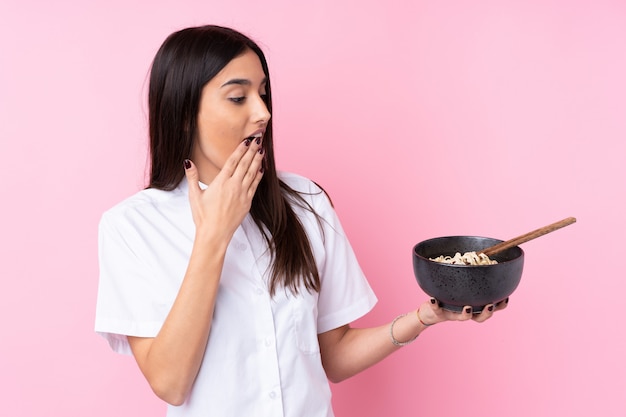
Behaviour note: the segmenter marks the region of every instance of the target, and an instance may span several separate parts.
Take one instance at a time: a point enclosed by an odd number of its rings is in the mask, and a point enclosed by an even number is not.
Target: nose
[[[259,94],[256,98],[254,104],[252,114],[252,122],[257,123],[267,124],[271,118],[271,114],[268,109],[264,99]]]

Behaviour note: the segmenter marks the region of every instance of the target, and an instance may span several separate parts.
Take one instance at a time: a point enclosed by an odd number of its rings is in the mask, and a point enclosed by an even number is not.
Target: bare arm
[[[401,348],[391,341],[390,330],[391,323],[382,326],[370,328],[351,328],[349,324],[318,335],[321,350],[322,362],[328,378],[333,382],[339,382],[353,376],[379,362]],[[494,311],[505,308],[506,302],[489,310],[488,306],[480,314],[474,315],[464,309],[463,313],[453,313],[439,308],[438,303],[432,301],[423,303],[419,309],[419,319],[416,310],[398,319],[393,326],[393,337],[400,342],[406,342],[416,337],[427,328],[424,323],[430,325],[445,321],[453,320],[462,321],[471,319],[481,322],[491,317]]]
[[[262,155],[257,152],[259,144],[240,145],[226,163],[222,170],[206,190],[200,190],[198,183],[198,171],[193,163],[186,173],[189,183],[189,195],[196,232],[194,243],[188,266],[176,299],[158,335],[153,338],[128,337],[133,354],[142,372],[158,397],[171,404],[180,405],[185,401],[199,370],[207,343],[227,247],[236,229],[250,209],[251,202],[262,175],[260,171]]]
[[[185,399],[197,374],[208,339],[225,251],[216,244],[196,238],[188,269],[176,299],[157,337],[153,338],[127,337],[135,358],[141,370],[155,393],[166,402],[179,406]],[[210,257],[204,256],[207,252],[216,254]]]

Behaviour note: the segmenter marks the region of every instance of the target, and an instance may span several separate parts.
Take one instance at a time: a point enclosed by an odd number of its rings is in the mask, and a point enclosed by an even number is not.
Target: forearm
[[[144,375],[157,395],[164,400],[173,404],[179,404],[183,402],[192,386],[199,369],[208,339],[226,248],[222,243],[196,238],[186,273],[172,307],[156,338],[130,342],[136,359]]]
[[[322,359],[328,378],[335,383],[353,376],[379,362],[401,347],[392,342],[390,331],[391,322],[378,327],[368,328],[352,328],[348,326],[320,335],[320,343],[322,350]],[[393,337],[399,342],[404,342],[414,339],[426,328],[419,320],[415,310],[398,319],[393,326]]]
[[[429,302],[422,303],[419,309],[400,317],[394,322],[379,327],[364,329],[352,329],[347,325],[318,335],[324,368],[330,381],[336,382],[346,379],[379,362],[390,354],[398,350],[403,343],[411,341],[429,326],[438,323],[446,321],[468,321],[483,322],[491,317],[495,311],[506,308],[508,300],[495,304],[487,304],[480,314],[473,314],[472,306],[464,306],[461,312],[454,312],[446,310],[440,307],[436,299],[431,298]]]

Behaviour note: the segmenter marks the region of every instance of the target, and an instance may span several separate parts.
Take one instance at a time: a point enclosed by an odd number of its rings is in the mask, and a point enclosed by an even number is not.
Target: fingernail
[[[260,148],[258,151],[259,154],[263,154],[264,152],[263,148]]]
[[[489,312],[493,311],[494,307],[495,306],[492,305],[488,306],[488,311],[491,311]]]
[[[256,144],[260,144],[261,142],[261,137],[257,137],[256,140]]]
[[[191,163],[189,159],[185,159],[184,161],[184,165],[185,169],[190,169],[191,167]]]
[[[472,312],[472,308],[471,307],[467,307],[466,309],[465,307],[465,313],[469,314],[470,313]]]
[[[244,140],[245,145],[248,146],[249,146],[252,140],[251,138],[248,138]]]
[[[432,305],[433,303],[433,305],[437,303],[435,302],[437,302],[435,298],[431,298],[430,301]]]

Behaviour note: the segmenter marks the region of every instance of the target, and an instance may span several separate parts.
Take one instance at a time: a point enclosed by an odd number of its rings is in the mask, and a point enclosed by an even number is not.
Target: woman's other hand
[[[474,313],[471,306],[466,306],[459,312],[455,312],[443,309],[435,298],[431,298],[429,302],[425,302],[420,306],[418,316],[421,322],[427,326],[446,321],[462,321],[473,320],[477,322],[483,322],[492,317],[494,313],[507,307],[509,298],[496,304],[487,304],[480,313]]]

